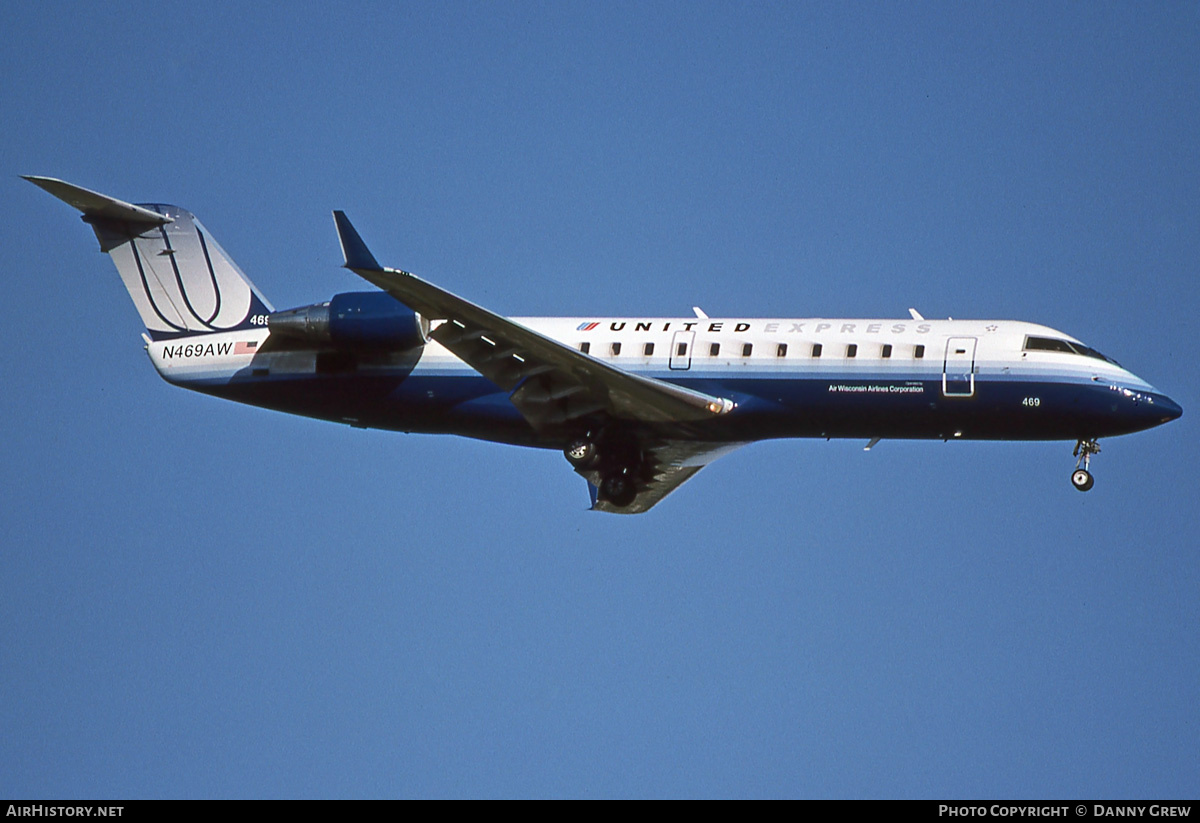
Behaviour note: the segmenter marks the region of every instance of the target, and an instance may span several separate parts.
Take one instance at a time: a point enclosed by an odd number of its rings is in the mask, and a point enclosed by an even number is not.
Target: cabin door
[[[695,335],[694,331],[675,331],[672,341],[669,363],[670,370],[686,370],[690,368]]]
[[[977,338],[971,337],[955,337],[947,340],[943,374],[943,394],[947,397],[972,397],[975,389],[975,357]]]

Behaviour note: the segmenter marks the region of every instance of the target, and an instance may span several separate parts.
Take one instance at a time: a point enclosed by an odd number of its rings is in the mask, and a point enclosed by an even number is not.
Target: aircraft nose
[[[1160,395],[1154,399],[1155,409],[1159,412],[1160,422],[1165,423],[1179,418],[1182,414],[1182,407],[1177,403],[1165,395]]]

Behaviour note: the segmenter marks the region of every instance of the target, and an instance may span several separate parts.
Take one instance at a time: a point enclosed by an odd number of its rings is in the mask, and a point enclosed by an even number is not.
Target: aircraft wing
[[[644,464],[636,498],[629,506],[617,507],[597,496],[601,478],[597,470],[576,470],[579,474],[588,480],[593,510],[622,514],[644,513],[678,488],[708,464],[746,444],[741,442],[729,443],[710,443],[694,441],[665,440],[648,443],[644,449]]]
[[[407,272],[380,266],[342,211],[333,212],[347,268],[381,288],[431,322],[429,336],[511,395],[510,400],[535,429],[541,430],[595,413],[605,413],[619,419],[649,423],[687,422],[707,419],[734,409],[732,401],[630,373],[611,366],[442,289]],[[667,487],[655,501],[688,478],[697,468]]]

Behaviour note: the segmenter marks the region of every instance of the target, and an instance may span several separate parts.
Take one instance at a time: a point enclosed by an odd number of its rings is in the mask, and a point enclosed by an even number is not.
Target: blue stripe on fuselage
[[[972,397],[944,397],[940,364],[930,364],[931,368],[898,370],[694,369],[684,373],[655,369],[641,373],[738,402],[736,412],[687,427],[690,436],[729,441],[789,437],[1020,439],[1028,440],[1092,438],[1139,431],[1178,416],[1178,407],[1163,395],[1069,374],[1055,374],[1043,368],[1032,373],[977,374]],[[211,373],[178,382],[199,391],[282,411],[376,428],[433,433],[443,432],[526,445],[553,445],[557,440],[541,441],[503,392],[472,369],[439,365],[435,368],[417,368],[409,374],[382,370],[367,374],[283,374],[256,376],[247,368],[234,375]]]

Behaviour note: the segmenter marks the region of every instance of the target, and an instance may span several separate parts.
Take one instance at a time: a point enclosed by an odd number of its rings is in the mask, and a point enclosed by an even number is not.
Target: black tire
[[[573,468],[580,470],[586,470],[595,466],[598,461],[598,450],[594,442],[585,438],[578,438],[568,443],[564,450],[564,455]]]
[[[1091,489],[1094,485],[1094,478],[1087,470],[1079,469],[1074,472],[1072,476],[1072,482],[1075,488],[1081,492],[1085,492]]]
[[[623,508],[633,503],[637,495],[637,488],[632,478],[625,474],[611,474],[603,479],[600,489],[600,495],[611,504],[619,508]]]

